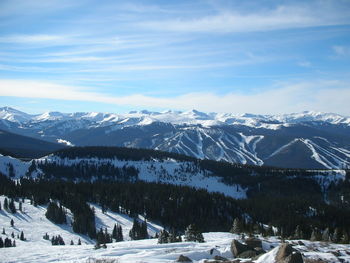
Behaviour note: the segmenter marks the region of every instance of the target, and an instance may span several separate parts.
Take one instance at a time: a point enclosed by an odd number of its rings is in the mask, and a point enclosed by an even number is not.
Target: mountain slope
[[[29,137],[16,134],[1,130],[0,131],[0,148],[18,157],[25,158],[35,158],[43,156],[51,152],[64,148],[62,145],[41,140],[36,139]]]
[[[10,108],[6,107],[0,109],[0,129],[7,131],[56,143],[61,142],[67,145],[88,146],[118,146],[153,149],[183,154],[198,158],[247,164],[262,165],[266,164],[290,168],[344,168],[350,166],[350,118],[330,113],[304,112],[300,113],[279,115],[260,115],[246,114],[240,115],[212,113],[207,114],[194,110],[186,112],[169,111],[160,113],[144,111],[125,114],[101,113],[69,113],[49,112],[38,115],[29,115]],[[277,154],[278,149],[284,149]]]

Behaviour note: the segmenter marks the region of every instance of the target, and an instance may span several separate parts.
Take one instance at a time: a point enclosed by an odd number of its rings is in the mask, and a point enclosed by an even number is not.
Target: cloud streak
[[[153,108],[164,109],[174,109],[187,110],[195,108],[202,111],[211,112],[222,112],[243,113],[247,112],[258,113],[271,114],[291,112],[299,112],[305,110],[313,110],[327,112],[335,112],[346,115],[350,115],[350,110],[347,103],[350,99],[350,83],[329,80],[280,85],[281,87],[249,95],[236,93],[228,93],[224,95],[218,95],[214,93],[201,92],[184,94],[174,97],[155,97],[138,94],[123,96],[114,96],[110,94],[100,93],[83,87],[67,86],[48,82],[16,80],[0,80],[0,96],[10,96],[26,98],[47,99],[56,99],[60,100],[94,102],[105,103],[122,106]]]
[[[224,11],[215,15],[209,15],[190,19],[182,18],[178,18],[156,21],[144,21],[137,26],[154,30],[182,32],[213,33],[255,32],[260,31],[267,31],[285,29],[301,28],[323,26],[327,26],[349,24],[349,20],[348,15],[350,15],[349,11],[340,12],[338,9],[334,15],[328,10],[317,5],[311,5],[307,6],[279,6],[271,10],[265,10],[248,13],[239,13],[232,11]]]

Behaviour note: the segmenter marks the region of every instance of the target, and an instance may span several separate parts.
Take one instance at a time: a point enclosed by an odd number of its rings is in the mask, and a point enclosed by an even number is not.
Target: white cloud
[[[220,33],[245,32],[266,31],[284,29],[334,25],[349,24],[348,11],[332,6],[324,6],[321,4],[293,6],[279,6],[274,9],[268,10],[257,11],[249,13],[235,12],[235,10],[228,10],[215,15],[209,15],[191,19],[175,18],[167,20],[149,21],[144,21],[138,26],[156,30],[187,32],[203,32]]]
[[[24,43],[22,44],[33,43],[47,42],[60,41],[65,40],[68,38],[65,36],[55,35],[37,34],[33,34],[31,35],[13,35],[0,37],[0,42],[3,43]]]
[[[350,83],[346,82],[332,81],[323,81],[307,82],[292,84],[281,84],[280,88],[276,88],[258,93],[247,95],[248,94],[231,93],[220,95],[212,93],[190,93],[181,95],[174,97],[155,97],[138,94],[123,96],[116,96],[109,94],[105,94],[90,90],[86,88],[67,86],[38,81],[12,80],[0,80],[0,96],[7,96],[31,98],[52,99],[105,103],[131,107],[157,108],[186,110],[195,108],[202,111],[213,112],[224,112],[243,113],[247,112],[265,114],[297,112],[308,110],[339,113],[346,115],[350,115],[350,109],[347,104],[350,100]]]
[[[346,46],[333,46],[333,49],[337,56],[343,57],[346,56],[350,56],[350,47]]]

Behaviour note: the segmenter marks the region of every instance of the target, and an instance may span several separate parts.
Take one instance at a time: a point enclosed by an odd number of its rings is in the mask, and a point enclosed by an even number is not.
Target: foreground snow
[[[122,226],[125,241],[117,243],[107,244],[107,249],[94,250],[94,241],[83,235],[79,235],[73,232],[70,224],[72,216],[68,210],[68,224],[57,225],[45,218],[46,206],[35,207],[25,200],[22,211],[13,214],[0,209],[0,229],[5,228],[6,234],[0,234],[3,239],[10,236],[14,232],[17,247],[0,249],[0,262],[7,263],[11,262],[26,263],[55,262],[71,263],[92,262],[103,259],[120,263],[147,262],[158,263],[175,262],[180,255],[184,255],[196,262],[204,263],[205,260],[212,259],[217,255],[230,259],[234,258],[229,248],[233,239],[240,239],[237,235],[225,232],[204,233],[205,243],[188,242],[165,244],[158,244],[156,239],[133,241],[128,240],[128,233],[132,226],[133,219],[125,215],[111,212],[102,213],[100,207],[94,204],[89,204],[95,208],[96,228],[106,228],[110,234],[116,222]],[[316,259],[321,259],[327,262],[350,262],[350,245],[342,245],[322,242],[298,241],[288,241],[307,258]],[[274,259],[281,241],[275,237],[262,238],[263,249],[268,252],[254,262],[258,263],[275,263]],[[50,241],[42,239],[46,232],[50,237],[54,235],[61,235],[65,242],[66,246],[52,246]],[[158,225],[148,221],[148,233],[152,237],[163,228]],[[23,230],[26,241],[20,241],[16,236]],[[5,197],[0,195],[0,201],[3,207]],[[14,228],[9,224],[12,218],[14,222]],[[82,245],[77,245],[78,239],[82,240]],[[75,245],[69,245],[72,239]],[[18,202],[14,203],[18,208]]]

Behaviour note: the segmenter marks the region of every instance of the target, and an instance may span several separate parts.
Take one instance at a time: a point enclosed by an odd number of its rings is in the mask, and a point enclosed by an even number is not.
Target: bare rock
[[[231,244],[231,250],[232,254],[236,257],[246,251],[252,250],[251,249],[250,247],[246,245],[241,243],[238,241],[234,239]]]
[[[192,261],[189,257],[182,255],[181,254],[177,260],[177,262],[192,262]]]
[[[237,257],[240,258],[253,258],[257,256],[257,255],[256,251],[252,250],[247,250],[249,251],[244,251],[244,252],[239,254]]]
[[[252,237],[250,237],[246,239],[245,240],[246,245],[252,248],[252,249],[257,248],[257,247],[262,248],[262,241],[260,239]]]
[[[276,258],[275,258],[277,263],[302,263],[304,262],[301,253],[293,249],[292,245],[284,243],[282,244],[281,244],[277,253]]]
[[[215,257],[214,255],[214,260],[226,262],[229,261],[227,258],[217,255]]]

